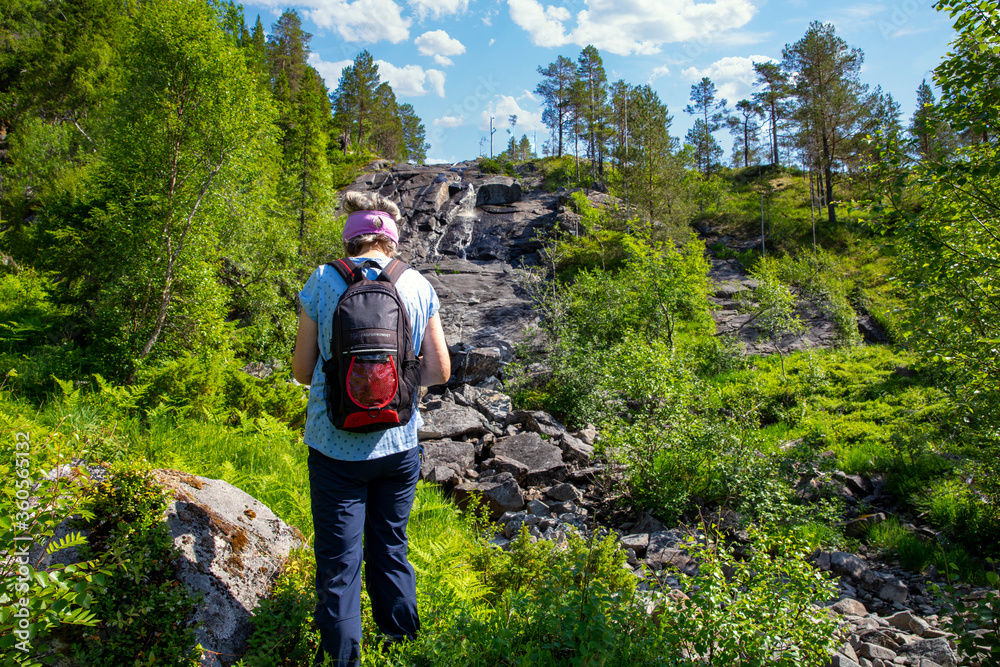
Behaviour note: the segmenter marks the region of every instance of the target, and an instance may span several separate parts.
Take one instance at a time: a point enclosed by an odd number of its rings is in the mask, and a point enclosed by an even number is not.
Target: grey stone
[[[859,663],[849,657],[837,653],[831,660],[830,667],[861,667]]]
[[[546,495],[556,501],[577,501],[582,497],[582,493],[575,487],[571,484],[567,483],[561,483],[555,485],[546,491]]]
[[[897,581],[888,581],[879,589],[878,597],[883,600],[892,603],[904,604],[907,601],[909,591],[907,586]]]
[[[531,514],[543,517],[546,517],[550,515],[550,510],[548,505],[541,501],[536,499],[534,499],[527,502],[527,509]]]
[[[935,638],[933,639],[922,639],[916,642],[900,647],[898,654],[923,660],[930,660],[937,663],[943,667],[957,667],[957,656],[955,652],[950,646],[946,638]]]
[[[839,551],[831,552],[831,569],[838,574],[850,576],[859,579],[868,568],[866,564],[857,555]]]
[[[676,567],[686,574],[691,575],[698,573],[698,565],[681,547],[685,538],[681,532],[672,530],[650,533],[647,547],[646,560],[653,568],[660,569],[670,566]]]
[[[456,381],[460,383],[476,384],[490,377],[499,376],[501,365],[501,354],[499,348],[493,347],[482,347],[472,349],[466,352],[461,360],[456,366]]]
[[[522,433],[517,435],[500,438],[492,447],[493,456],[502,456],[522,463],[528,467],[524,482],[526,486],[544,486],[566,479],[566,469],[560,449],[551,443],[543,440],[540,436],[534,433]]]
[[[564,460],[568,462],[578,463],[584,465],[589,465],[594,452],[594,447],[567,433],[560,434],[560,442]]]
[[[830,552],[824,551],[820,551],[816,559],[816,563],[817,567],[823,571],[829,571],[831,567],[831,556]]]
[[[498,472],[507,472],[514,476],[518,483],[523,485],[528,472],[528,466],[521,462],[501,455],[497,455],[493,458],[483,464]]]
[[[654,533],[667,530],[664,524],[648,513],[644,513],[637,523],[631,527],[632,533]]]
[[[582,429],[576,432],[575,436],[586,444],[592,447],[596,444],[598,433],[596,427],[590,424],[588,424]]]
[[[509,415],[512,409],[512,403],[510,397],[498,391],[477,389],[478,395],[475,401],[475,406],[491,421],[499,424],[503,424]]]
[[[267,507],[241,490],[223,481],[199,477],[173,470],[157,470],[153,473],[173,498],[165,513],[165,520],[174,543],[181,553],[177,566],[177,579],[188,588],[204,596],[193,617],[198,626],[197,638],[206,652],[201,665],[220,665],[217,655],[240,655],[250,634],[250,614],[266,595],[291,549],[301,546],[306,541],[299,530],[287,525]]]
[[[848,522],[844,526],[844,531],[847,536],[856,538],[864,535],[871,527],[884,522],[887,519],[884,513],[879,512],[862,516]]]
[[[638,558],[645,557],[650,538],[649,534],[644,533],[622,536],[621,541],[622,545],[626,548],[632,549]]]
[[[524,497],[521,489],[514,478],[510,473],[503,472],[489,478],[474,482],[466,482],[455,486],[455,499],[462,506],[467,505],[470,496],[476,495],[486,500],[493,516],[497,517],[509,511],[516,512],[524,507]]]
[[[896,656],[896,652],[882,646],[876,644],[866,643],[862,643],[860,647],[857,651],[857,655],[872,660],[878,659],[892,661]]]
[[[551,437],[556,438],[561,437],[566,431],[565,427],[561,424],[553,417],[547,413],[542,411],[515,411],[508,418],[506,424],[520,424],[529,430]]]
[[[473,467],[475,462],[475,447],[470,443],[447,440],[426,440],[421,443],[423,451],[421,470],[421,477],[429,481],[441,484],[458,482],[458,478],[463,476],[467,470]]]
[[[866,616],[868,612],[863,603],[851,598],[845,598],[833,605],[832,609],[839,614],[853,616]]]
[[[475,434],[480,435],[488,431],[483,418],[478,411],[471,408],[446,403],[442,408],[421,413],[424,421],[418,432],[419,440],[445,440],[469,434]]]

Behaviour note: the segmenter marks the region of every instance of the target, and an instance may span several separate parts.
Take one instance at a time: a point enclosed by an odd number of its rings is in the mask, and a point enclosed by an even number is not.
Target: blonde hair
[[[391,200],[377,193],[368,193],[356,191],[350,191],[344,194],[342,206],[343,211],[348,214],[362,210],[373,210],[385,212],[392,216],[394,220],[398,222],[401,216],[398,206]],[[385,234],[370,233],[357,236],[343,243],[345,255],[356,256],[362,254],[372,245],[389,257],[396,255],[397,245]]]

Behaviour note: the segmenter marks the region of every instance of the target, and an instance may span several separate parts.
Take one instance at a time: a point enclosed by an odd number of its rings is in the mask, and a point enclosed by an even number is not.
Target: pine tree
[[[833,189],[833,174],[836,163],[850,154],[851,143],[866,116],[865,102],[868,98],[867,88],[859,79],[864,57],[860,49],[849,47],[843,39],[836,35],[834,25],[812,22],[803,39],[783,49],[783,66],[786,72],[795,73],[794,94],[798,103],[795,113],[796,120],[812,135],[811,145],[815,145],[815,161],[823,175],[829,223],[836,224],[836,208]]]
[[[570,97],[572,84],[576,77],[576,69],[570,59],[559,55],[555,61],[544,68],[539,67],[537,72],[545,78],[537,86],[535,92],[543,97],[543,112],[542,119],[545,124],[554,134],[557,142],[556,147],[556,157],[562,157],[564,150],[564,134],[570,119]]]
[[[909,132],[916,143],[915,150],[918,161],[942,158],[953,153],[958,144],[958,138],[948,124],[941,119],[940,111],[933,90],[925,79],[917,89],[917,107],[911,119]]]
[[[331,101],[333,105],[335,126],[341,131],[343,138],[343,149],[345,154],[353,139],[354,151],[361,151],[365,145],[366,133],[370,132],[374,117],[377,115],[375,92],[381,83],[378,68],[369,52],[365,50],[357,55],[352,65],[343,69],[337,88],[331,95]]]
[[[757,78],[754,85],[762,90],[752,95],[753,99],[767,114],[770,133],[771,163],[776,169],[779,165],[779,125],[789,112],[788,100],[790,95],[788,76],[777,63],[769,62],[753,63]]]
[[[407,103],[398,105],[398,111],[402,122],[403,142],[405,152],[404,159],[409,162],[423,164],[426,159],[426,152],[430,146],[425,140],[425,127],[411,105]]]
[[[714,137],[714,132],[720,129],[726,116],[727,100],[717,98],[716,88],[710,78],[704,77],[699,83],[691,86],[690,100],[694,103],[685,107],[685,112],[698,117],[686,137],[686,141],[694,147],[697,168],[706,179],[717,166],[723,151]]]
[[[588,45],[581,53],[577,62],[577,77],[580,83],[580,115],[584,132],[587,140],[587,155],[590,160],[591,176],[596,180],[599,175],[603,175],[603,152],[601,139],[606,112],[607,78],[599,52],[594,46]]]
[[[734,157],[742,156],[742,163],[744,168],[749,166],[751,155],[756,152],[756,148],[758,141],[758,134],[760,127],[758,119],[763,116],[763,110],[752,101],[744,99],[739,101],[736,105],[737,114],[729,117],[727,121],[730,131],[736,138],[734,153]]]

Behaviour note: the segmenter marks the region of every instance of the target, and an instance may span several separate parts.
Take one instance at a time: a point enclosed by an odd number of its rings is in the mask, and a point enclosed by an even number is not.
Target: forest
[[[781,61],[755,63],[754,94],[738,101],[723,99],[708,76],[691,87],[687,136],[671,135],[674,117],[651,85],[610,81],[596,47],[537,66],[537,87],[549,136],[537,156],[511,117],[508,147],[475,163],[484,174],[504,174],[564,198],[569,215],[539,237],[537,258],[514,268],[541,321],[503,371],[503,389],[519,410],[543,410],[573,429],[594,428],[610,515],[649,516],[697,536],[687,547],[702,565],[678,596],[634,572],[616,534],[601,527],[556,546],[522,532],[503,550],[492,544],[496,527],[480,507],[460,509],[441,486],[421,481],[409,527],[423,628],[416,641],[383,645],[364,601],[365,665],[829,665],[849,635],[825,609],[838,591],[829,574],[812,566],[818,552],[855,552],[924,578],[941,611],[934,618],[960,665],[1000,665],[1000,550],[1000,8],[971,0],[937,0],[935,8],[954,23],[954,40],[929,81],[913,81],[919,102],[908,118],[890,94],[863,81],[864,53],[820,21],[783,49]],[[0,464],[5,481],[0,501],[0,664],[197,665],[202,657],[190,619],[198,603],[174,578],[175,549],[161,518],[167,500],[149,470],[168,468],[229,482],[258,499],[306,536],[253,614],[253,632],[239,666],[310,665],[318,640],[304,424],[304,390],[290,376],[298,290],[313,268],[339,254],[339,194],[377,160],[423,165],[429,146],[413,106],[399,102],[368,51],[359,53],[331,92],[308,61],[310,36],[292,9],[267,29],[231,0],[19,0],[0,10]],[[710,268],[721,260],[740,266],[754,284],[735,301],[761,335],[754,355],[716,327]],[[18,539],[81,553],[79,564],[19,572]],[[826,480],[876,480],[891,505],[890,516],[844,498]],[[789,351],[808,328],[796,307],[804,302],[833,324],[834,346]],[[86,474],[85,462],[108,466],[109,478],[89,485],[42,477],[62,464]],[[23,444],[30,440],[33,510],[27,518]],[[66,518],[94,537],[52,538]],[[18,633],[25,608],[30,640]]]

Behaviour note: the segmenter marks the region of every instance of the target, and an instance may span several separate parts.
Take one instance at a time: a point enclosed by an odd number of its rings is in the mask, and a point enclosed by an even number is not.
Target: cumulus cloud
[[[747,57],[725,57],[702,69],[691,67],[683,70],[682,74],[692,82],[696,82],[705,77],[709,77],[716,86],[719,96],[727,99],[732,103],[749,96],[753,91],[753,83],[756,78],[753,66],[753,62],[777,62],[774,58],[760,55],[754,55]]]
[[[445,115],[440,118],[433,119],[433,125],[439,127],[458,127],[464,125],[465,121],[465,117],[461,115],[459,116],[449,116]]]
[[[517,115],[517,122],[514,130],[515,134],[527,133],[532,131],[545,129],[541,116],[541,110],[532,111],[521,108],[517,99],[508,95],[499,95],[487,104],[487,108],[481,112],[480,130],[490,130],[490,116],[494,117],[494,127],[502,130],[510,128],[508,120],[510,115]]]
[[[309,65],[316,69],[325,82],[327,88],[332,91],[337,87],[343,69],[352,64],[352,60],[345,60],[333,62],[324,61],[317,53],[311,52],[307,61]]]
[[[392,0],[299,0],[295,4],[303,9],[304,15],[322,28],[333,28],[347,42],[375,42],[386,40],[392,43],[398,43],[409,38],[409,30],[412,20],[402,16],[403,8]],[[266,0],[263,4],[279,13],[288,5],[274,0]]]
[[[582,46],[591,44],[599,49],[619,55],[658,53],[664,43],[718,39],[721,34],[741,28],[749,22],[758,9],[748,0],[585,0],[587,9],[577,12],[575,25],[568,25],[572,15],[568,9],[554,5],[544,6],[537,0],[507,0],[511,19],[528,33],[536,46],[559,47],[570,43]]]
[[[428,88],[439,96],[444,97],[445,74],[439,70],[431,69],[425,70],[417,65],[406,65],[401,68],[382,60],[377,60],[380,77],[387,82],[398,96],[423,96],[429,92]]]
[[[651,84],[657,79],[666,76],[670,75],[670,70],[668,66],[662,65],[654,68],[650,74],[647,82]]]
[[[448,56],[460,55],[466,52],[466,47],[458,40],[449,36],[444,30],[427,31],[414,40],[420,54],[433,57],[438,64],[444,66],[449,66],[455,64]]]
[[[468,0],[409,0],[409,4],[413,7],[422,20],[429,16],[436,19],[455,14],[464,14],[468,7]]]

